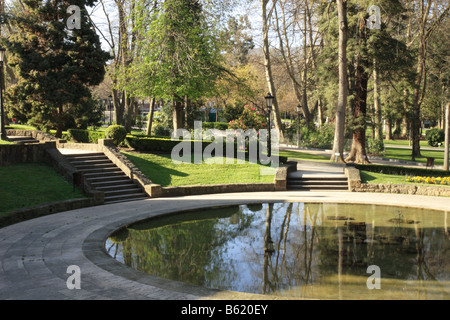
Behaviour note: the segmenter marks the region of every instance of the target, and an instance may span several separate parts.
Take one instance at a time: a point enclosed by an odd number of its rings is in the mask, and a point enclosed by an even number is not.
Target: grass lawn
[[[418,185],[435,186],[437,185],[431,184],[423,184],[408,182],[406,181],[406,177],[402,175],[393,175],[377,173],[366,171],[360,170],[361,182],[363,183],[386,184],[407,184]],[[450,186],[446,185],[439,185],[437,186],[443,187],[450,187]]]
[[[393,148],[387,148],[383,157],[407,161],[411,161],[411,149]],[[421,150],[422,157],[416,157],[416,162],[427,163],[427,157],[435,157],[435,165],[443,165],[444,157],[444,152],[437,150],[435,151]]]
[[[7,129],[11,129],[26,130],[37,130],[37,128],[29,125],[17,124],[10,124],[4,127]]]
[[[313,154],[306,153],[294,151],[286,150],[280,150],[279,153],[280,156],[285,156],[289,158],[296,159],[308,160],[319,161],[325,161],[329,162],[330,160],[330,156],[317,155]]]
[[[84,198],[84,195],[77,189],[74,190],[72,185],[67,182],[63,177],[57,174],[51,166],[42,163],[32,163],[28,164],[20,164],[4,167],[0,167],[0,216],[4,215],[13,210],[61,200]]]
[[[264,166],[247,162],[243,164],[174,164],[171,159],[171,155],[159,155],[143,153],[137,153],[123,152],[151,181],[164,187],[187,185],[229,184],[234,183],[269,183],[274,181],[274,175],[261,175],[261,170]]]
[[[405,146],[409,146],[409,140],[403,139],[399,139],[397,140],[384,140],[384,144],[387,145],[394,145]],[[428,143],[427,141],[423,140],[420,141],[420,146],[423,147],[431,147]]]
[[[2,140],[0,140],[0,145],[2,145],[15,144],[13,143],[8,141]]]

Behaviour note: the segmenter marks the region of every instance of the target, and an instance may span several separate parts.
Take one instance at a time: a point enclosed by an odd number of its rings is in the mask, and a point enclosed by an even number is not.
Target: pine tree
[[[10,109],[16,118],[43,129],[57,128],[56,136],[60,138],[67,123],[73,123],[75,118],[83,118],[86,108],[92,108],[93,104],[89,86],[97,85],[103,80],[105,73],[105,65],[110,55],[103,51],[98,37],[90,24],[85,7],[93,5],[94,0],[49,1],[37,0],[23,0],[24,10],[9,21],[17,32],[2,41],[9,53],[9,65],[15,69],[18,75],[18,82],[10,87],[6,94],[7,102]],[[69,30],[66,24],[67,19],[71,14],[66,12],[69,5],[75,5],[80,8],[81,28]]]

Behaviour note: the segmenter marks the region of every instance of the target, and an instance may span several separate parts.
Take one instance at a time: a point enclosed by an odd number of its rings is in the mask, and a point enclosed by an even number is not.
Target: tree
[[[274,98],[273,103],[274,123],[277,130],[279,134],[279,140],[283,141],[284,139],[280,114],[274,81],[272,73],[272,69],[270,52],[269,41],[269,21],[272,16],[273,9],[270,9],[267,13],[267,6],[270,0],[261,0],[262,14],[262,35],[263,41],[264,63],[266,77],[266,81],[268,89]],[[269,117],[271,116],[269,113]]]
[[[427,64],[428,46],[430,38],[450,12],[450,3],[446,2],[441,3],[439,0],[419,0],[415,1],[408,1],[407,4],[410,8],[410,12],[407,36],[407,42],[409,47],[416,46],[417,54],[416,74],[413,85],[412,110],[410,128],[411,126],[412,146],[412,152],[411,157],[413,161],[421,155],[420,150],[421,108],[424,98],[427,86]]]
[[[7,102],[14,116],[42,129],[56,128],[56,136],[61,138],[63,129],[75,118],[83,118],[94,105],[89,87],[96,85],[102,81],[105,74],[105,65],[110,56],[101,49],[99,38],[90,25],[85,7],[93,5],[94,0],[75,0],[70,3],[80,8],[81,24],[79,29],[68,30],[66,23],[67,17],[67,1],[56,1],[28,0],[23,2],[24,10],[11,18],[10,23],[17,32],[13,33],[6,39],[2,39],[10,54],[9,65],[16,69],[18,77],[18,82],[10,87],[6,94]]]
[[[450,143],[450,102],[446,102],[445,113],[445,138],[444,159],[444,164],[443,169],[449,171],[450,159],[449,161]]]
[[[337,0],[339,23],[339,51],[338,55],[339,65],[339,93],[336,114],[335,136],[331,161],[336,161],[336,154],[339,154],[338,158],[340,162],[344,162],[343,154],[344,148],[345,120],[345,112],[347,103],[348,87],[347,62],[347,35],[348,31],[347,12],[347,0]]]
[[[173,109],[173,129],[176,130],[183,127],[184,119],[183,115],[191,102],[213,92],[211,85],[223,70],[220,64],[221,60],[211,27],[207,25],[202,9],[202,5],[199,0],[167,0],[162,2],[160,7],[152,13],[150,17],[140,17],[135,28],[145,34],[145,40],[140,42],[139,61],[130,67],[128,75],[131,80],[127,86],[135,95],[153,97],[172,102]]]

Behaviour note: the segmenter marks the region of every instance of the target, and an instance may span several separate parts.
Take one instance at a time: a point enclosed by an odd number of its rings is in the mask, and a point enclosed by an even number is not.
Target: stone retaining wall
[[[61,212],[79,209],[97,205],[95,199],[91,198],[83,198],[79,199],[74,199],[50,203],[22,209],[15,210],[10,212],[7,216],[0,217],[0,228],[34,218],[40,217]]]
[[[427,186],[419,185],[395,184],[380,184],[362,183],[359,188],[355,188],[355,192],[389,193],[400,194],[424,195],[429,196],[443,196],[450,197],[450,187]]]
[[[160,196],[163,197],[186,196],[193,195],[223,193],[254,192],[276,191],[275,184],[273,183],[252,183],[248,184],[224,184],[210,185],[188,186],[162,187]]]
[[[430,185],[431,186],[423,185],[401,184],[383,184],[365,183],[361,183],[360,172],[359,170],[353,167],[345,167],[345,173],[348,178],[349,186],[349,191],[356,192],[386,193],[403,194],[419,195],[436,196],[443,196],[450,197],[450,187],[442,187]]]
[[[51,135],[38,130],[33,130],[13,129],[6,129],[6,135],[9,136],[18,136],[31,137],[37,140],[42,142],[49,141],[55,141],[60,140]]]
[[[0,166],[6,166],[14,164],[26,163],[39,162],[46,162],[47,156],[47,150],[56,148],[56,141],[50,141],[34,144],[26,144],[22,145],[18,144],[14,144],[0,145]]]

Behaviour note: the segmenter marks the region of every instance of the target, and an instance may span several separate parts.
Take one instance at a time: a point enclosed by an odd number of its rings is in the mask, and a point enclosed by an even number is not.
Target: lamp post
[[[270,159],[271,155],[271,114],[274,97],[270,94],[272,93],[268,93],[268,94],[265,98],[268,115],[268,156]]]
[[[108,100],[109,98],[109,114],[110,112],[109,119],[109,123],[111,126],[112,122],[112,99],[113,99],[112,95],[109,95]]]
[[[3,97],[3,89],[4,83],[3,70],[3,66],[5,54],[6,49],[0,47],[0,140],[7,140],[6,132],[5,127],[5,121]]]
[[[297,130],[297,148],[301,147],[300,146],[300,117],[301,107],[299,104],[297,107],[297,127],[298,125]]]
[[[102,106],[103,110],[102,108],[103,118],[103,124],[106,124],[106,115],[107,105],[107,101],[106,99],[102,99]]]

